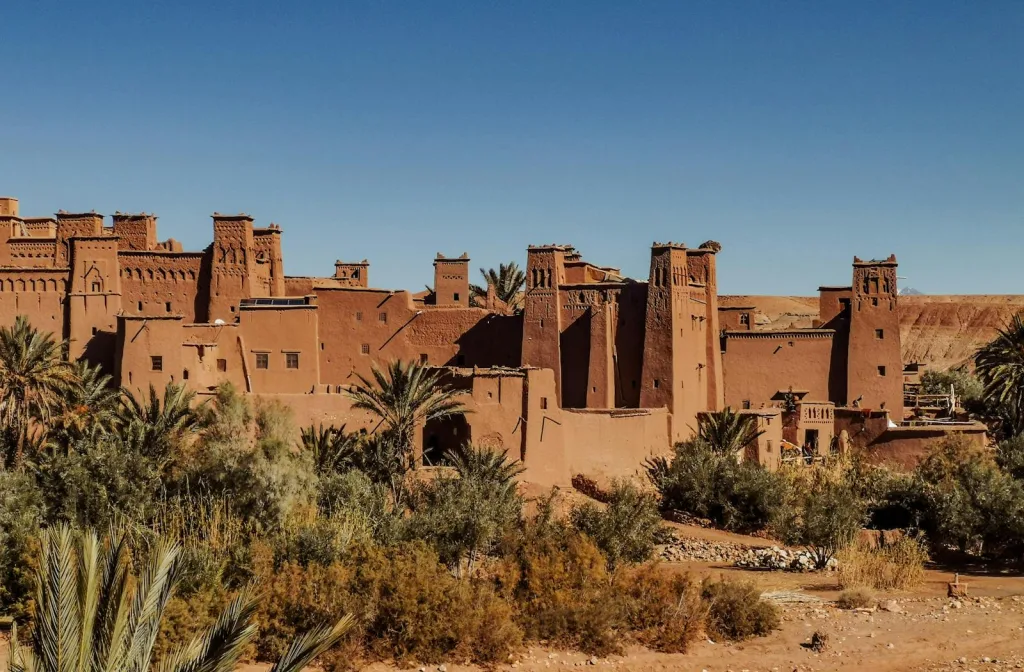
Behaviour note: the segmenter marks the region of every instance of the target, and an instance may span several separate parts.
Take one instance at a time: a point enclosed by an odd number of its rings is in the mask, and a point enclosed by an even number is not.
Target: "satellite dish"
[[[222,319],[219,318],[214,321],[215,326],[216,325],[223,325],[227,323]]]

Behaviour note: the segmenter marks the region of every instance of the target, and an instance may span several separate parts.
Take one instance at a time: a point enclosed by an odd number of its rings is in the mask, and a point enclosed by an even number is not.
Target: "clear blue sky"
[[[523,263],[528,243],[572,243],[590,260],[645,278],[652,240],[721,241],[719,282],[722,293],[811,294],[819,285],[849,282],[851,258],[898,254],[905,283],[929,293],[1024,293],[1024,2],[919,0],[914,2],[543,1],[117,2],[13,2],[0,7],[0,193],[18,196],[25,216],[65,210],[152,211],[160,216],[160,234],[199,250],[211,239],[210,213],[248,211],[261,226],[273,221],[283,226],[287,274],[330,275],[335,258],[370,260],[373,285],[417,289],[431,281],[433,253],[470,253],[474,269],[511,258]]]

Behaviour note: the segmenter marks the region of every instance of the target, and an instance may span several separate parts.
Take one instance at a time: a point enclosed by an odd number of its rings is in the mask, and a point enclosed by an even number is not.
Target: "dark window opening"
[[[881,340],[885,339],[884,338],[884,330],[882,329],[876,329],[875,331],[875,335],[876,339]]]
[[[299,369],[299,353],[286,353],[286,368],[291,369]]]
[[[92,327],[91,331],[92,335],[96,335],[98,331],[97,327]]]
[[[92,292],[97,293],[101,292],[101,283],[97,282],[93,282],[92,285]]]
[[[877,366],[878,374],[881,378],[886,376],[886,367],[884,366]]]
[[[362,311],[358,311],[355,313],[355,317],[356,321],[362,321],[363,317]]]
[[[162,356],[151,356],[151,369],[158,372],[163,370],[162,365]]]
[[[258,369],[269,369],[269,357],[268,353],[256,353],[255,357],[256,367]]]
[[[426,364],[424,363],[428,363],[428,354],[426,353],[421,353],[420,356],[420,362]]]
[[[231,307],[230,305],[230,312],[233,313],[236,311],[236,307],[232,305]]]
[[[141,312],[143,309],[143,303],[144,302],[140,301],[138,303],[138,310]]]
[[[453,299],[454,301],[458,301],[460,300],[460,296],[459,293],[453,293]]]
[[[876,306],[876,308],[879,304],[879,301],[877,297],[873,297],[872,300],[872,306]]]
[[[364,342],[361,346],[361,354],[366,355],[370,354],[370,348],[369,344],[365,343]]]
[[[217,359],[217,370],[220,372],[227,372],[227,359]]]
[[[749,313],[741,313],[739,319],[739,324],[744,325],[748,325],[749,323]]]
[[[184,380],[188,380],[189,378],[189,371],[188,369],[184,369],[182,375],[182,379]]]
[[[170,302],[166,302],[165,305],[166,312],[170,313],[172,310],[172,303]]]
[[[547,397],[542,397],[540,401],[540,408],[545,411],[548,407],[548,401]]]
[[[745,399],[747,400],[743,400],[741,405],[742,409],[749,410],[751,407],[751,403],[749,399]]]
[[[654,389],[659,389],[660,387],[660,380],[658,379],[654,379],[653,384]]]
[[[387,324],[387,313],[385,312],[380,312],[378,316],[378,318],[379,322]]]

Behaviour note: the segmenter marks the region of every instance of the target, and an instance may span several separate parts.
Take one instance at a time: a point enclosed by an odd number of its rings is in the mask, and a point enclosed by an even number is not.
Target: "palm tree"
[[[472,479],[492,484],[496,487],[503,490],[514,488],[517,477],[525,471],[525,467],[517,460],[510,460],[506,451],[500,452],[485,446],[476,446],[471,443],[466,443],[458,448],[447,452],[446,459],[462,479]]]
[[[311,452],[316,473],[321,475],[341,472],[354,463],[359,446],[358,434],[345,432],[345,424],[338,428],[331,426],[326,427],[321,423],[319,427],[312,425],[301,430],[301,440],[304,448]]]
[[[194,429],[200,420],[192,405],[196,395],[184,386],[168,382],[161,398],[154,386],[150,384],[148,396],[141,401],[128,394],[124,394],[121,412],[125,438],[135,443],[142,454],[152,457],[163,457],[168,449],[186,433]]]
[[[8,454],[6,462],[16,464],[21,462],[34,423],[45,426],[61,411],[63,400],[71,395],[78,382],[74,367],[65,358],[68,344],[66,340],[56,341],[51,333],[41,332],[33,327],[25,316],[18,316],[13,326],[0,328],[0,420],[13,438],[13,455]]]
[[[164,612],[178,582],[180,549],[177,544],[157,543],[147,557],[140,558],[138,576],[131,576],[127,536],[118,532],[101,542],[93,532],[77,533],[63,525],[43,531],[36,575],[35,619],[30,649],[20,646],[16,630],[10,640],[9,672],[144,672],[151,668],[154,646]],[[233,672],[245,647],[256,635],[255,613],[257,604],[247,589],[232,601],[213,626],[170,654],[159,666],[160,672]],[[333,625],[320,627],[296,639],[271,672],[297,672],[339,640],[353,625],[347,616]]]
[[[54,419],[52,434],[58,438],[60,443],[68,445],[88,434],[99,436],[108,434],[114,430],[120,420],[118,412],[121,401],[121,390],[112,385],[112,377],[103,373],[100,366],[90,366],[88,362],[82,360],[72,364],[78,382],[70,390],[64,401],[61,415]]]
[[[983,396],[989,407],[996,411],[1006,424],[1011,425],[1009,433],[1016,434],[1024,429],[1024,314],[1018,314],[1013,316],[1007,326],[999,330],[995,339],[980,348],[975,356],[976,373],[984,385]]]
[[[735,454],[743,450],[763,434],[765,430],[758,430],[753,417],[744,414],[738,413],[727,407],[721,411],[701,414],[699,418],[698,439],[703,442],[716,452],[722,454]]]
[[[525,285],[526,275],[514,261],[507,264],[499,264],[498,270],[492,269],[479,269],[485,281],[484,286],[474,285],[470,286],[471,297],[476,305],[481,305],[486,297],[488,287],[493,285],[497,298],[514,311],[520,310],[522,306],[522,292]]]
[[[408,455],[410,451],[416,426],[427,421],[464,414],[466,410],[457,399],[461,391],[453,390],[440,382],[440,374],[421,363],[413,361],[407,362],[397,360],[389,363],[385,369],[374,366],[372,370],[372,381],[357,374],[360,382],[346,392],[353,401],[353,408],[365,410],[380,418],[385,429],[393,435],[397,447]]]

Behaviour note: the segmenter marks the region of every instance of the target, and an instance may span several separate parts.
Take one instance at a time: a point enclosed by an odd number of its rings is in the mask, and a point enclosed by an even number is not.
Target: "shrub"
[[[194,637],[215,624],[219,615],[228,605],[231,597],[222,586],[207,586],[195,591],[187,596],[175,595],[168,601],[164,616],[159,625],[159,631],[154,650],[154,664],[157,664],[179,647],[187,645]],[[251,659],[255,653],[254,647],[250,646],[244,657]],[[287,642],[281,651],[287,648]]]
[[[760,594],[753,584],[721,580],[717,581],[705,580],[701,593],[708,604],[709,611],[707,624],[709,633],[714,637],[735,641],[740,641],[755,636],[765,636],[779,627],[780,620],[777,607],[761,599]]]
[[[662,525],[656,498],[627,481],[615,481],[609,494],[607,506],[603,509],[592,503],[586,503],[573,509],[571,515],[572,522],[575,528],[590,537],[598,546],[613,566],[621,561],[640,562],[647,560],[652,554],[658,532]]]
[[[906,537],[875,547],[859,544],[845,550],[839,556],[838,580],[841,588],[865,587],[877,590],[903,590],[913,588],[922,582],[924,574],[924,565],[928,558],[923,546],[916,540]]]
[[[850,486],[823,470],[815,470],[806,481],[796,486],[796,503],[793,517],[782,528],[784,538],[788,544],[806,546],[814,558],[817,569],[825,568],[837,553],[851,544],[859,531],[865,518],[865,508]]]
[[[874,597],[872,593],[865,588],[861,587],[844,590],[839,596],[836,603],[839,608],[848,610],[868,607],[872,604]]]
[[[948,394],[951,385],[956,393],[966,405],[976,402],[984,396],[984,387],[980,380],[964,369],[950,369],[943,371],[928,370],[921,376],[921,394]]]
[[[543,513],[538,520],[527,523],[522,533],[518,535],[498,574],[498,587],[518,604],[518,619],[527,637],[534,640],[548,640],[560,645],[603,656],[619,649],[619,643],[614,631],[617,624],[617,613],[607,561],[593,541],[562,523],[552,522]]]
[[[615,578],[615,593],[623,625],[631,631],[636,641],[649,648],[668,653],[685,653],[689,647],[702,633],[708,608],[701,598],[701,586],[688,576],[662,571],[656,564],[648,563],[637,567],[620,569]]]
[[[1003,470],[1016,479],[1020,480],[1024,478],[1024,433],[1001,441],[997,444],[996,455],[996,459],[998,464]]]
[[[13,617],[20,620],[27,616],[29,603],[34,583],[33,578],[35,541],[42,515],[43,500],[28,474],[0,470],[0,614]]]
[[[788,485],[784,476],[767,470],[753,462],[738,462],[735,455],[719,453],[699,440],[677,444],[674,457],[671,461],[656,458],[647,463],[648,476],[660,492],[662,509],[682,511],[698,517],[710,519],[718,526],[735,531],[755,531],[767,528],[786,515]]]

